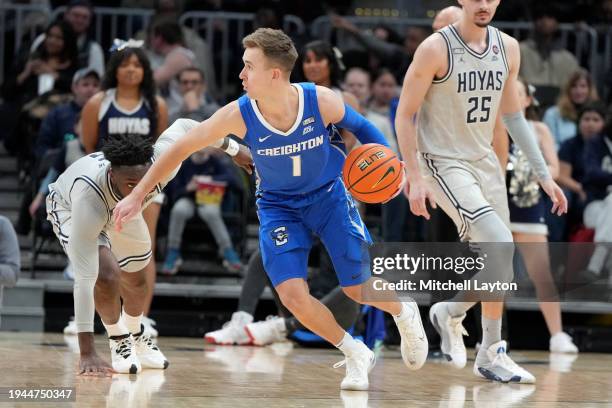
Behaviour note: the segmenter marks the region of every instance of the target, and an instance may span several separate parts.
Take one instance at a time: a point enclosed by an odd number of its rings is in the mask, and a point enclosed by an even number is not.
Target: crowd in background
[[[313,2],[148,0],[97,1],[95,6],[155,7],[150,24],[128,41],[117,41],[107,51],[91,37],[94,9],[88,0],[72,0],[57,20],[49,23],[35,39],[18,49],[1,87],[0,137],[9,153],[19,158],[21,180],[31,185],[24,200],[17,231],[27,235],[32,225],[31,218],[44,220],[44,198],[49,184],[69,165],[83,155],[97,150],[112,133],[111,127],[102,128],[104,117],[113,108],[147,123],[128,131],[154,140],[175,118],[186,117],[201,121],[211,116],[220,105],[239,95],[239,87],[224,100],[218,100],[217,90],[222,86],[217,58],[220,45],[208,43],[203,33],[178,24],[179,14],[191,10],[256,12],[253,28],[264,26],[278,28],[284,12],[298,15],[307,22],[328,12],[334,33],[331,43],[301,34],[294,37],[301,55],[291,80],[312,82],[335,90],[383,132],[391,147],[397,151],[394,118],[403,77],[419,44],[434,31],[418,25],[399,32],[383,23],[365,31],[340,14],[354,12],[353,1],[340,2],[332,12]],[[557,24],[567,18],[601,24],[612,22],[612,1],[604,0],[591,7],[552,6],[517,0],[505,0],[495,20],[530,19],[533,23],[532,35],[521,39],[521,77],[534,90],[536,115],[550,130],[560,162],[558,180],[570,199],[570,212],[564,218],[547,220],[550,241],[592,240],[600,224],[583,219],[584,210],[594,201],[612,200],[612,120],[610,116],[610,73],[602,74],[603,82],[597,84],[589,71],[592,61],[582,55],[574,55],[561,41]],[[176,274],[182,262],[183,233],[191,218],[198,216],[210,230],[222,262],[229,271],[240,271],[245,256],[242,231],[227,227],[227,211],[248,212],[250,206],[241,206],[242,196],[251,196],[253,181],[232,166],[225,156],[209,150],[195,153],[168,188],[165,198],[147,219],[153,238],[159,217],[168,224],[167,245],[157,250],[165,260],[162,273]],[[446,222],[426,223],[410,214],[407,201],[401,194],[380,210],[375,205],[363,210],[368,214],[381,217],[380,238],[385,241],[455,240],[454,228]],[[237,73],[241,67],[239,43],[228,45],[234,55],[231,82],[238,85]],[[332,42],[341,35],[351,40],[339,50]],[[137,81],[138,94],[127,95],[129,81]],[[143,72],[139,79],[133,79],[133,71]],[[348,149],[356,141],[346,136]],[[51,1],[50,7],[67,5]]]

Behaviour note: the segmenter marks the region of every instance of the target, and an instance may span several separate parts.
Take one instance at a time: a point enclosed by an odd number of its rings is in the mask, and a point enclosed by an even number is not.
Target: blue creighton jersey
[[[279,193],[289,195],[311,192],[338,178],[341,172],[345,154],[335,127],[325,127],[319,111],[315,85],[311,83],[292,84],[298,91],[299,102],[297,117],[292,127],[286,132],[282,132],[268,123],[258,109],[256,101],[249,99],[246,94],[239,98],[239,107],[247,129],[244,140],[251,150],[258,178],[258,191],[263,192]]]
[[[142,96],[140,102],[132,111],[127,111],[119,106],[116,101],[116,89],[112,88],[107,90],[101,104],[98,116],[99,124],[99,136],[97,150],[101,148],[109,137],[114,135],[125,134],[137,135],[145,137],[150,137],[151,133],[151,125],[150,116],[151,110],[148,104]]]

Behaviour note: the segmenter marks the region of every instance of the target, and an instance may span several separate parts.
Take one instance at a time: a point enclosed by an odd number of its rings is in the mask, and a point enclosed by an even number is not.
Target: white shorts
[[[123,225],[122,231],[118,232],[113,228],[108,226],[102,231],[98,237],[98,246],[104,246],[110,249],[122,270],[128,272],[136,272],[141,270],[150,262],[151,256],[151,242],[149,232],[141,213],[136,218]],[[53,198],[53,193],[47,197],[47,205],[49,209],[47,218],[52,224],[55,235],[57,236],[65,252],[68,253],[68,245],[79,245],[69,240],[71,230],[73,226],[72,222],[71,211],[65,208]]]
[[[505,182],[497,157],[492,151],[487,157],[477,161],[470,161],[438,156],[427,153],[418,154],[421,172],[432,191],[436,202],[453,221],[456,226],[461,240],[466,241],[470,239],[470,231],[475,221],[488,214],[493,213],[497,214],[506,226],[510,227],[509,212]]]

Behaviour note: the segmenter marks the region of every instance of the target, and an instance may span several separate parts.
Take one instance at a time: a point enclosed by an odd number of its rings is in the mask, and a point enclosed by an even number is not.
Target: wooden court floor
[[[146,370],[137,375],[116,375],[112,378],[87,378],[74,376],[77,360],[76,338],[55,334],[9,333],[0,332],[0,387],[76,387],[76,403],[13,403],[0,402],[0,406],[46,407],[65,406],[92,407],[229,407],[265,408],[270,407],[459,407],[612,407],[612,355],[583,353],[574,361],[570,358],[554,358],[543,352],[515,352],[510,355],[538,377],[536,386],[497,384],[478,379],[471,372],[471,362],[464,370],[454,370],[439,360],[429,360],[421,370],[412,373],[406,369],[397,350],[384,350],[370,376],[370,392],[340,392],[339,384],[344,374],[344,368],[334,370],[331,366],[341,358],[336,350],[293,347],[291,343],[283,343],[268,347],[252,347],[210,346],[195,338],[160,338],[159,344],[170,361],[170,366],[166,371]],[[109,357],[108,345],[100,335],[97,339],[97,347],[105,358]]]

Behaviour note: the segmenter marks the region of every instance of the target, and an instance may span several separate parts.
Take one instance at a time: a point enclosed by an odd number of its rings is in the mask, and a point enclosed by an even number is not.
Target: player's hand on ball
[[[116,206],[113,211],[113,221],[115,225],[115,229],[120,232],[123,224],[127,222],[133,218],[141,211],[142,207],[142,199],[135,194],[131,193],[122,199]]]
[[[541,187],[550,198],[553,204],[551,211],[554,215],[555,213],[559,216],[567,212],[568,204],[567,199],[563,191],[552,178],[545,180],[540,182]]]
[[[253,159],[250,151],[245,145],[240,145],[239,151],[238,151],[237,155],[232,158],[235,164],[246,171],[248,174],[252,174],[254,165],[253,164]]]
[[[392,200],[396,197],[401,193],[403,192],[406,184],[407,178],[405,172],[405,165],[403,161],[399,162],[401,163],[402,180],[398,187],[397,191],[387,200],[381,204],[385,204]]]
[[[433,208],[437,208],[432,192],[426,183],[422,178],[420,178],[409,182],[408,193],[408,198],[411,212],[417,216],[422,216],[429,221],[430,215],[427,209],[427,201],[429,201],[429,205]]]

